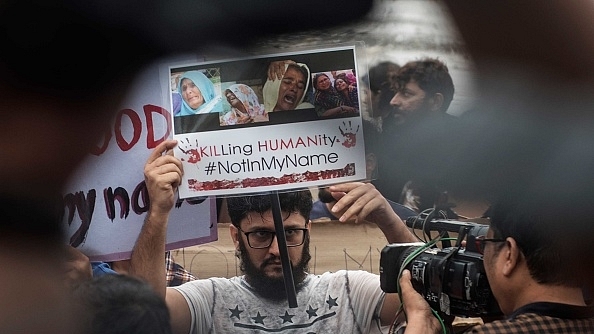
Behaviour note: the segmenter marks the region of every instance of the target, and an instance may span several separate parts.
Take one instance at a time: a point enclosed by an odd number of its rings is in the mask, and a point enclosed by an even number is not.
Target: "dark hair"
[[[366,154],[371,153],[379,153],[378,146],[380,144],[380,132],[378,126],[369,119],[363,118],[362,121],[364,143]]]
[[[378,156],[379,155],[381,142],[380,141],[380,131],[377,125],[369,119],[363,117],[362,122],[363,132],[365,152],[366,160],[371,153],[376,157],[376,161],[380,160]],[[377,165],[366,178],[372,179],[376,179],[378,176],[379,167]]]
[[[509,191],[508,193],[499,197],[490,209],[488,214],[491,221],[490,226],[494,233],[494,238],[502,238],[513,237],[525,257],[530,274],[536,281],[542,284],[555,284],[579,287],[583,284],[583,278],[579,276],[584,269],[580,266],[576,266],[572,259],[575,255],[572,241],[581,237],[571,231],[571,227],[564,225],[567,221],[563,218],[571,217],[570,208],[562,201],[556,201],[555,196],[532,193],[525,191]]]
[[[364,77],[365,80],[369,85],[370,90],[375,93],[379,93],[383,89],[385,89],[386,85],[391,86],[391,82],[396,78],[391,77],[391,72],[396,72],[400,69],[399,65],[393,62],[389,61],[382,61],[373,66],[369,70],[369,74]]]
[[[344,77],[337,77],[334,82],[334,87],[337,88],[337,84],[338,80],[342,80],[343,81],[348,85],[350,84],[349,80]]]
[[[344,81],[348,84],[352,84],[351,80],[350,80],[345,72],[344,72],[337,74],[335,78],[335,82],[338,79],[342,79]]]
[[[396,82],[396,74],[400,68],[399,64],[389,61],[382,61],[373,66],[369,69],[369,73],[364,75],[361,80],[364,84],[369,86],[371,93],[377,96],[375,101],[371,100],[372,116],[385,114],[392,109],[390,102],[396,92],[397,85]]]
[[[410,62],[401,67],[396,78],[397,88],[402,89],[408,83],[413,80],[419,85],[419,87],[429,95],[433,95],[439,93],[443,95],[444,99],[441,111],[446,112],[453,98],[454,92],[454,85],[447,66],[438,59],[428,58],[424,59]]]
[[[275,194],[256,194],[258,195],[231,197],[227,198],[227,202],[228,210],[231,221],[234,226],[239,227],[240,223],[250,212],[263,213],[272,209],[272,197]],[[278,193],[281,210],[284,212],[297,212],[304,217],[306,224],[309,220],[310,214],[312,207],[312,196],[310,191],[307,189],[298,191]]]
[[[314,76],[313,81],[313,86],[317,91],[318,89],[318,81],[319,77],[325,76],[326,77],[329,79],[330,79],[329,76],[324,73],[318,73]]]
[[[73,291],[73,299],[80,307],[82,318],[87,329],[84,333],[99,334],[168,334],[172,333],[169,311],[165,302],[151,287],[148,283],[127,275],[110,274],[97,277],[76,286]]]

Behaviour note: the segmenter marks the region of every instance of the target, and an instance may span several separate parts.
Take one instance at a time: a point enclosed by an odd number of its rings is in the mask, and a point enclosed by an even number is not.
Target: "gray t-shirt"
[[[309,274],[303,282],[304,286],[297,294],[297,308],[290,308],[287,300],[273,301],[260,298],[245,280],[243,276],[230,278],[213,278],[193,281],[174,288],[182,294],[188,303],[192,319],[192,323],[190,333],[320,333],[368,333],[371,328],[378,328],[378,317],[385,294],[381,289],[379,276],[365,271],[351,271],[341,270],[334,273],[325,273],[321,275]]]

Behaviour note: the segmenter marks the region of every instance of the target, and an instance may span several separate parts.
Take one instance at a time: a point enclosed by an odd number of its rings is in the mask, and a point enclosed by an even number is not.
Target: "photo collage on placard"
[[[170,68],[171,107],[175,134],[221,130],[234,128],[314,121],[322,118],[358,116],[359,112],[359,92],[356,74],[355,48],[347,48],[327,51],[318,50],[300,53],[249,58],[244,59],[192,64],[187,66]]]

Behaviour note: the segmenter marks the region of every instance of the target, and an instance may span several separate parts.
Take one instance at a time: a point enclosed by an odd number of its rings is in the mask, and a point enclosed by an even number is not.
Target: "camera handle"
[[[466,237],[468,233],[472,228],[473,227],[465,226],[461,226],[459,230],[458,235],[456,242],[456,246],[458,246],[458,249],[462,244],[462,242]]]
[[[442,296],[443,287],[441,283],[445,281],[446,270],[446,266],[450,259],[457,253],[461,246],[461,243],[464,239],[472,227],[466,226],[462,226],[459,228],[458,237],[455,244],[458,246],[442,258],[437,259],[433,259],[435,266],[431,265],[438,270],[432,272],[431,284],[432,290],[437,296]],[[450,333],[454,333],[453,322],[455,316],[446,313],[440,308],[439,313],[444,322],[448,334]],[[447,231],[442,231],[443,235],[447,235]],[[438,289],[433,289],[434,286]]]
[[[448,209],[450,209],[452,205],[445,203],[447,204],[436,204],[433,209],[428,214],[424,219],[425,222],[430,222],[435,219],[446,219],[451,218],[447,216]],[[424,224],[424,232],[426,236],[430,239],[432,238],[431,233],[431,228],[430,224]],[[450,240],[442,240],[442,248],[448,248],[452,246]],[[445,233],[443,237],[447,239],[449,235],[447,231],[444,231]],[[450,217],[453,218],[455,217]]]

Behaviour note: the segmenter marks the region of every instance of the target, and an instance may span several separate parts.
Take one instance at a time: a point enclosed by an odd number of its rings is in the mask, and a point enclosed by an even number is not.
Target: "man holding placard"
[[[400,303],[396,294],[386,294],[381,290],[379,276],[362,271],[341,271],[314,276],[306,272],[309,259],[309,213],[312,203],[311,194],[307,191],[280,193],[279,197],[288,251],[292,263],[298,304],[296,309],[288,306],[283,289],[283,273],[271,210],[271,202],[268,196],[240,196],[228,198],[231,221],[230,232],[242,262],[243,276],[231,278],[214,278],[187,283],[177,288],[166,288],[164,268],[160,257],[164,250],[169,213],[174,204],[175,192],[183,174],[181,162],[169,153],[175,146],[177,141],[165,141],[153,151],[145,167],[145,179],[151,199],[151,207],[132,254],[131,274],[147,279],[165,299],[170,310],[174,332],[183,333],[261,331],[290,331],[294,329],[318,332],[368,332],[374,327],[391,323]],[[386,236],[388,242],[412,242],[416,239],[377,190],[369,183],[348,183],[332,186],[328,189],[339,199],[333,208],[343,222],[353,218],[360,222],[366,219],[373,219]]]

